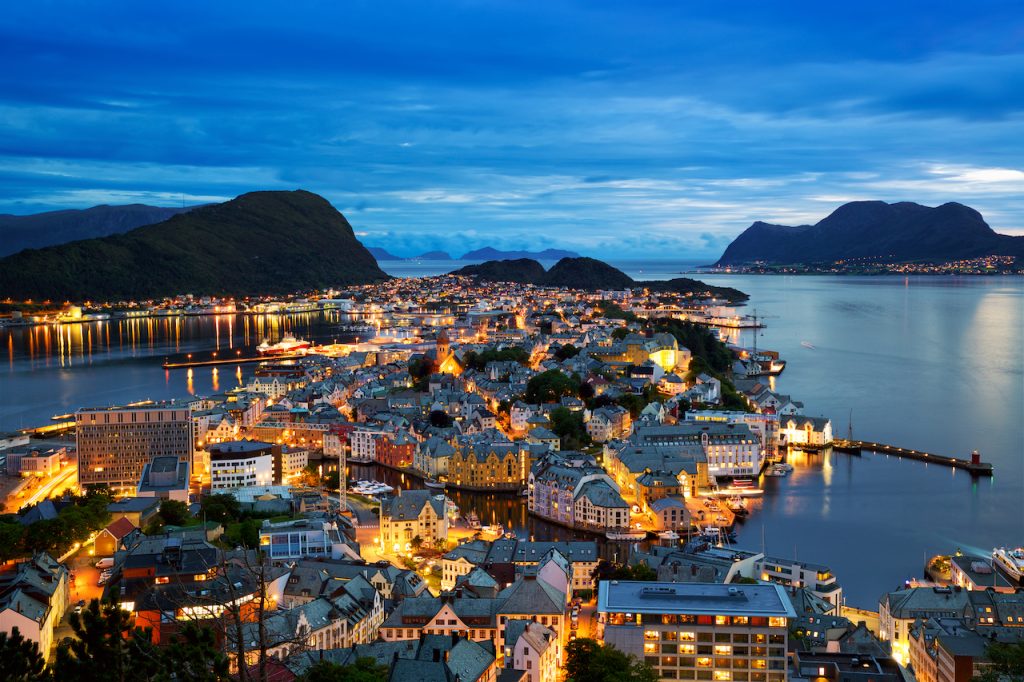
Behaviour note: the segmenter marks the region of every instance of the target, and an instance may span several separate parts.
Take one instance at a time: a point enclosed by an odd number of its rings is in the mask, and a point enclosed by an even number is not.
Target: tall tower
[[[446,331],[442,329],[436,340],[436,361],[439,367],[451,354],[450,345],[450,341]]]

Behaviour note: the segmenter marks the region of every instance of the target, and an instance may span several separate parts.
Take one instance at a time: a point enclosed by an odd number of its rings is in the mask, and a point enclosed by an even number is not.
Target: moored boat
[[[1019,582],[1024,580],[1024,547],[1010,548],[995,548],[992,553],[992,558],[995,564],[1012,578]]]

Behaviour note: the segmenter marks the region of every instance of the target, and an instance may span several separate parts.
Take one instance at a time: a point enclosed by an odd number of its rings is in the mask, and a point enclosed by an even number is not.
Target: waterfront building
[[[843,604],[843,591],[834,574],[828,566],[791,559],[787,559],[771,556],[765,556],[757,560],[755,567],[759,579],[777,583],[787,587],[805,588],[816,596],[829,602],[834,608],[839,609]]]
[[[727,585],[714,583],[689,583],[602,581],[599,586],[597,639],[649,663],[661,679],[705,679],[721,681],[785,682],[789,623],[796,615],[781,586],[770,584]]]
[[[961,587],[967,590],[991,590],[999,592],[1013,593],[1019,588],[994,566],[991,558],[957,554],[950,557],[950,569],[951,577],[950,582],[955,586]]]
[[[274,481],[274,446],[270,443],[259,441],[248,441],[242,440],[213,444],[208,447],[210,455],[211,489],[215,492],[240,487],[271,485]]]
[[[382,503],[380,520],[382,549],[386,552],[407,553],[411,550],[413,540],[418,537],[425,545],[440,547],[447,541],[448,531],[448,520],[446,512],[446,497],[442,494],[435,495],[431,490],[413,490],[403,491],[399,489],[396,495]]]
[[[629,506],[619,493],[619,486],[603,469],[590,462],[575,462],[571,456],[576,453],[550,452],[534,462],[530,470],[528,490],[528,507],[531,513],[567,526],[603,531],[629,528]]]
[[[755,436],[747,424],[712,422],[684,422],[675,425],[649,426],[637,427],[629,440],[634,445],[700,446],[706,459],[708,476],[747,477],[759,475],[763,459],[763,454],[760,439]]]
[[[485,442],[483,443],[457,443],[448,463],[448,482],[457,487],[485,490],[490,489],[519,490],[526,484],[530,463],[529,450],[517,443],[503,442]]]
[[[148,405],[107,408],[87,408],[75,412],[79,486],[106,485],[116,494],[134,492],[144,468],[156,456],[172,456],[184,461],[190,461],[194,450],[192,422],[189,408],[166,403]]]
[[[388,431],[379,428],[357,427],[349,434],[348,439],[350,447],[349,460],[354,462],[367,463],[376,461],[376,446],[380,438],[390,435]]]
[[[964,618],[970,616],[973,612],[970,595],[984,593],[975,593],[956,587],[919,587],[903,589],[887,593],[881,598],[879,606],[879,635],[880,639],[890,642],[893,654],[901,663],[906,664],[909,660],[909,646],[911,635],[911,628],[918,618]],[[988,608],[991,613],[991,603],[989,602],[981,609]]]
[[[0,573],[0,632],[10,635],[16,627],[24,638],[37,644],[46,657],[50,651],[53,641],[53,632],[65,613],[70,601],[70,574],[67,568],[47,553],[38,553],[28,560],[16,564]]]
[[[775,414],[752,413],[721,410],[688,410],[684,417],[684,421],[705,422],[740,423],[747,425],[754,434],[758,436],[766,457],[770,459],[776,458],[779,452],[779,416]]]
[[[418,445],[418,441],[406,431],[400,431],[396,433],[386,433],[376,437],[373,450],[376,461],[383,465],[398,468],[410,467],[414,463],[414,458]]]
[[[779,433],[782,444],[785,446],[798,448],[802,446],[819,447],[830,445],[833,441],[832,425],[830,419],[811,417],[802,415],[792,414],[779,417]]]
[[[683,443],[643,443],[636,434],[628,440],[608,442],[604,448],[604,463],[608,472],[615,480],[626,499],[639,501],[640,489],[639,478],[649,472],[658,472],[673,476],[678,483],[678,492],[685,497],[696,496],[699,490],[709,486],[707,461],[703,446],[699,442]]]
[[[301,474],[309,462],[309,448],[283,445],[272,449],[273,461],[273,481],[278,484],[288,484]]]
[[[454,447],[447,441],[437,436],[432,436],[419,443],[414,455],[413,466],[419,471],[434,479],[447,478],[448,474],[450,461],[455,451]]]

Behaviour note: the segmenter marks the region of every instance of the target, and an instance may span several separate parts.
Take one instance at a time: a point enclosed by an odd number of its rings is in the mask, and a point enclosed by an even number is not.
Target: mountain
[[[165,208],[138,204],[116,206],[100,205],[91,208],[54,211],[27,215],[0,215],[0,257],[29,248],[38,248],[83,239],[106,236],[127,231],[140,226],[161,222],[179,213],[190,211],[195,207]]]
[[[412,258],[412,260],[455,260],[447,252],[441,251],[429,251]]]
[[[386,260],[404,260],[402,257],[392,254],[385,249],[380,247],[367,246],[366,248],[374,257],[377,261]]]
[[[509,282],[590,290],[606,289],[610,290],[643,287],[651,290],[668,292],[701,294],[708,292],[717,297],[737,302],[747,300],[748,296],[737,289],[711,286],[697,280],[681,278],[664,281],[636,281],[621,271],[606,263],[592,258],[578,257],[562,259],[547,272],[538,261],[531,259],[521,259],[490,261],[479,264],[466,266],[451,273],[456,275],[473,276],[485,281],[498,282]]]
[[[476,261],[522,259],[549,260],[559,260],[565,258],[577,258],[580,254],[570,251],[555,249],[546,249],[540,252],[520,251],[502,251],[487,246],[464,254],[459,260],[472,260]]]
[[[895,262],[918,261],[947,261],[995,254],[1024,256],[1024,237],[1014,237],[998,234],[991,229],[978,211],[953,201],[933,208],[910,202],[888,203],[880,201],[860,201],[845,204],[816,224],[792,227],[755,222],[729,245],[717,265],[734,265],[758,261],[779,264],[812,263],[865,258],[888,259]]]
[[[211,295],[279,294],[311,289],[388,280],[370,253],[360,244],[347,220],[325,199],[308,191],[252,191],[227,202],[200,207],[157,224],[136,228],[126,233],[25,251],[0,259],[0,298],[70,300],[109,300],[158,298],[184,293]]]

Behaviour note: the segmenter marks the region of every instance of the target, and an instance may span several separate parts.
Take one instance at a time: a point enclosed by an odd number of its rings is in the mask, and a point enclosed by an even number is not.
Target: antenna
[[[848,425],[848,440],[853,441],[853,435],[852,412],[852,407],[849,412]]]

